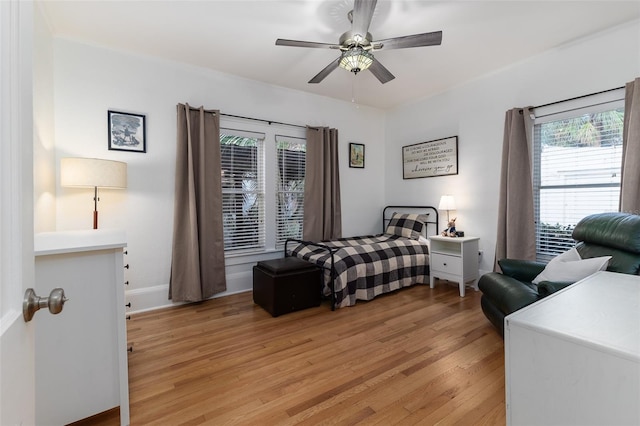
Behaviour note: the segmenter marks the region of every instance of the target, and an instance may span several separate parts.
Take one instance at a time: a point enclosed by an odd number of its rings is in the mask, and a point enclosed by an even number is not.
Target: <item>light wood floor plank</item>
[[[483,315],[479,307],[480,293],[469,290],[464,298],[459,297],[457,287],[440,281],[434,290],[423,284],[331,312],[328,304],[274,318],[252,302],[252,293],[244,293],[199,303],[134,315],[128,323],[129,343],[134,349],[129,358],[131,425],[351,425],[472,424],[501,425],[505,423],[504,392],[504,346],[502,340]]]

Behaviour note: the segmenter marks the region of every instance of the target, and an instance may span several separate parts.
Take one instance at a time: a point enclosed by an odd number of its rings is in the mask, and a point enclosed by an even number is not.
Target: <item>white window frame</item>
[[[618,89],[580,98],[573,99],[565,102],[555,103],[548,106],[539,107],[534,110],[535,118],[532,139],[532,159],[534,203],[534,211],[536,223],[536,244],[537,260],[542,261],[547,261],[554,257],[554,253],[540,251],[540,229],[542,225],[540,217],[541,202],[540,195],[541,190],[548,189],[578,188],[582,189],[615,188],[619,188],[620,184],[608,183],[578,184],[557,185],[545,186],[541,185],[540,165],[541,157],[541,150],[540,141],[536,133],[539,125],[555,121],[579,117],[584,114],[589,114],[624,108],[624,89]],[[570,239],[571,229],[564,231]],[[601,212],[594,209],[593,213]]]
[[[277,207],[276,202],[277,180],[277,168],[276,135],[281,135],[287,137],[306,140],[306,129],[275,123],[269,123],[258,121],[252,121],[240,118],[222,115],[220,121],[220,127],[226,129],[235,129],[249,133],[264,133],[264,194],[264,203],[265,243],[263,248],[257,249],[237,250],[225,251],[225,256],[228,260],[227,265],[231,266],[263,259],[262,255],[279,251],[283,248],[276,246],[276,221]]]
[[[225,195],[241,195],[248,194],[254,196],[255,200],[258,204],[258,231],[256,237],[256,245],[251,247],[225,248],[225,253],[234,252],[248,252],[265,250],[265,217],[266,217],[264,205],[266,192],[265,189],[265,164],[264,160],[265,142],[265,137],[264,133],[252,132],[230,128],[225,128],[221,126],[220,134],[221,134],[256,140],[256,162],[257,186],[254,190],[242,189],[234,189],[222,188],[223,201]],[[240,243],[247,236],[247,230],[241,229],[242,233],[239,238]],[[245,180],[242,181],[244,186]]]
[[[302,186],[292,190],[281,191],[279,187],[279,181],[278,172],[280,165],[277,158],[276,175],[276,186],[275,190],[276,204],[276,220],[275,224],[276,232],[276,247],[283,248],[287,238],[302,239],[302,233],[304,206],[300,205],[297,206],[296,217],[299,221],[299,235],[291,235],[279,236],[279,229],[283,226],[280,222],[278,203],[281,194],[285,193],[294,194],[302,194],[302,199],[304,203],[304,182]],[[279,141],[280,142],[292,142],[305,146],[305,153],[306,151],[306,138],[287,136],[277,134],[279,135],[275,135],[274,147],[277,155]],[[302,168],[306,176],[306,157],[303,160]]]

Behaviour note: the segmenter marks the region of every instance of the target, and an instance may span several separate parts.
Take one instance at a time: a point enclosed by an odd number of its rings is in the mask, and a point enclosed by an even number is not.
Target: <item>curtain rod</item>
[[[206,110],[205,108],[204,112],[216,114],[217,113],[223,116],[241,119],[248,120],[264,122],[270,124],[268,125],[275,124],[284,125],[306,129],[307,126],[276,121],[249,117],[230,114],[220,113],[219,110]],[[200,108],[196,108],[189,105],[190,110],[200,110]]]
[[[563,100],[547,103],[542,105],[534,106],[533,109],[545,107],[557,104],[571,101],[579,99],[606,93],[617,90],[624,89],[625,85],[620,87],[614,88],[601,91],[583,95]]]
[[[286,123],[277,121],[262,119],[242,116],[223,113],[220,113],[221,116],[223,116],[241,119],[248,120],[264,122],[270,124],[268,125],[275,124],[284,125],[288,126],[301,128],[305,129],[308,127],[302,125]]]

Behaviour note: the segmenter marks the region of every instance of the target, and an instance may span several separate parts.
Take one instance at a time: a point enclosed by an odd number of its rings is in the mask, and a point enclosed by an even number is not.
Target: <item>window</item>
[[[571,237],[572,230],[580,219],[592,213],[618,211],[622,154],[623,109],[620,101],[601,103],[597,107],[573,109],[567,111],[542,115],[537,109],[534,130],[534,205],[536,220],[536,244],[538,260],[545,261],[573,246],[575,242]]]
[[[306,140],[298,138],[287,137],[276,135],[277,166],[277,182],[276,193],[277,201],[276,224],[276,246],[282,246],[287,238],[302,239],[303,217],[305,170]]]
[[[264,134],[226,129],[221,129],[220,134],[221,163],[223,210],[223,227],[225,251],[236,250],[265,248],[265,214],[264,199],[265,195],[264,178]]]
[[[302,239],[306,146],[305,129],[286,129],[287,136],[275,134],[278,130],[273,125],[252,123],[236,120],[229,120],[222,123],[220,133],[221,167],[223,207],[223,228],[225,252],[227,256],[240,258],[262,252],[281,249],[287,238]]]

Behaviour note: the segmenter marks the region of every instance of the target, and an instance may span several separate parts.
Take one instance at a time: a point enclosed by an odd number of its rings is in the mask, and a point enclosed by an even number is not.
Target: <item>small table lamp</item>
[[[123,189],[127,187],[127,164],[123,162],[109,160],[90,158],[61,158],[61,186],[66,187],[94,187],[94,193],[93,229],[98,229],[98,219],[97,202],[99,201],[98,194],[98,188]]]
[[[450,210],[454,210],[456,209],[455,200],[453,196],[451,195],[443,195],[440,200],[438,209],[441,210],[446,210],[447,212],[447,223],[450,221],[449,216],[449,212]]]

